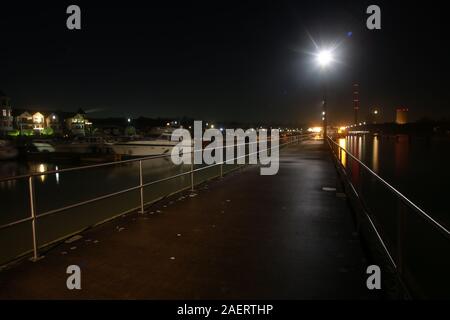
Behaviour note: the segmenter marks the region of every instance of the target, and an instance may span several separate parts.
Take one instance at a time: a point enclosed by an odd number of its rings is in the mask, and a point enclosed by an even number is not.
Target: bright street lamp
[[[333,56],[331,51],[329,50],[321,50],[323,51],[319,51],[317,55],[316,54],[318,64],[322,67],[325,67],[329,65],[333,60]]]
[[[318,64],[322,69],[323,70],[334,60],[333,58],[332,51],[328,49],[324,50],[320,50],[316,55],[316,60]],[[327,138],[327,127],[328,123],[327,118],[328,118],[327,113],[327,96],[326,79],[323,79],[323,112],[322,110],[323,132],[324,140],[328,139]]]

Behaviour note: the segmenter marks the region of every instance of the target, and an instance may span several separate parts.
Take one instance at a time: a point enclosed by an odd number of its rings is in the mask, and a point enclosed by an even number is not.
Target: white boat
[[[9,141],[5,140],[0,140],[0,160],[7,160],[16,158],[18,155],[18,151]]]
[[[34,140],[32,143],[38,152],[46,153],[47,152],[55,152],[55,148],[53,146],[49,141],[45,140]]]
[[[165,132],[156,139],[140,140],[124,142],[119,142],[111,144],[111,148],[114,153],[121,155],[134,157],[138,157],[158,155],[168,154],[170,155],[173,148],[175,146],[179,143],[180,139],[177,141],[171,141],[172,134],[169,132]]]

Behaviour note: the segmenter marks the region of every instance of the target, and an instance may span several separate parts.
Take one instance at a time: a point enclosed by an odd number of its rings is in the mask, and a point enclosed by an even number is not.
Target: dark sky
[[[448,116],[450,54],[447,43],[449,39],[445,7],[429,2],[415,6],[413,2],[319,1],[144,1],[140,2],[131,0],[118,3],[111,1],[57,2],[36,1],[32,3],[0,4],[0,88],[12,98],[13,106],[18,108],[39,107],[46,109],[77,110],[80,106],[86,110],[97,110],[95,116],[185,116],[211,120],[319,122],[321,93],[320,73],[309,53],[315,50],[309,35],[319,44],[340,43],[337,53],[339,61],[328,72],[330,122],[345,123],[352,119],[352,82],[360,82],[362,110],[376,105],[382,108],[385,120],[392,120],[394,107],[405,106],[410,109],[411,118]],[[66,7],[77,3],[82,9],[82,31],[66,30]],[[369,4],[379,4],[382,12],[382,30],[371,31],[366,28],[366,9]]]

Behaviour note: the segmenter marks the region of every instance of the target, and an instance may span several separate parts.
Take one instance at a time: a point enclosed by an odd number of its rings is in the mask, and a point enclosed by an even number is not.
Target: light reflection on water
[[[338,140],[338,144],[350,152],[416,204],[448,225],[450,221],[450,216],[448,212],[447,196],[448,188],[445,183],[450,180],[450,141],[442,139],[429,140],[424,138],[410,137],[405,135],[389,136],[371,135],[367,134],[362,136],[349,136]],[[354,161],[350,161],[343,151],[341,151],[340,158],[341,163],[348,168],[351,173],[351,177],[355,184],[361,183],[361,167]]]

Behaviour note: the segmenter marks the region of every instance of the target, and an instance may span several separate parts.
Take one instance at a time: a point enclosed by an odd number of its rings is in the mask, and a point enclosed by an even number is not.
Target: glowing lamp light
[[[325,67],[329,65],[333,60],[332,52],[329,50],[321,50],[317,55],[317,62],[321,67]]]

